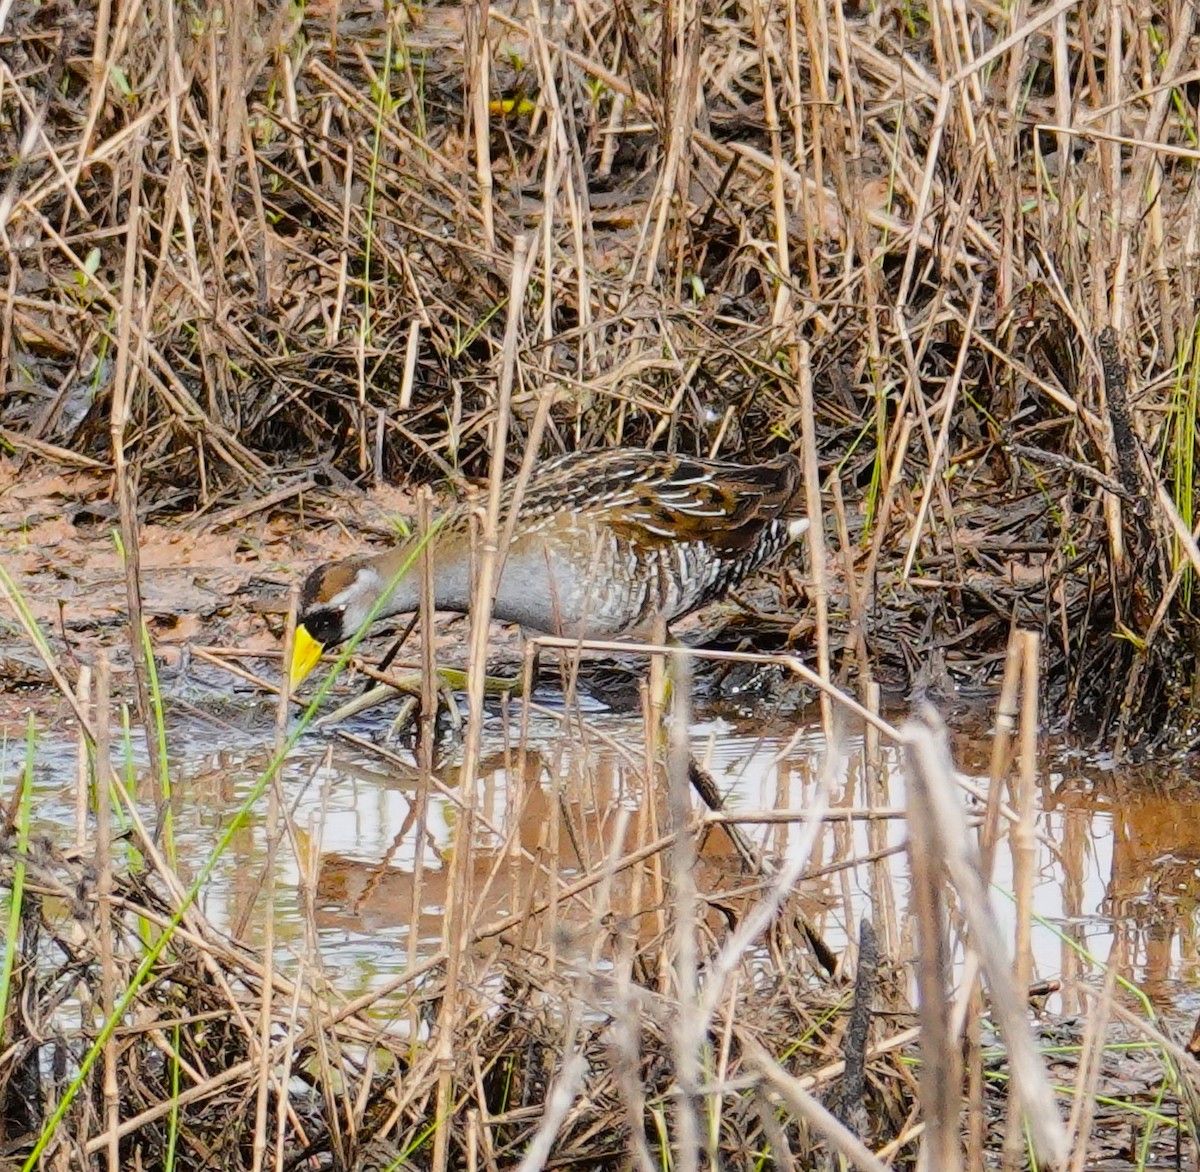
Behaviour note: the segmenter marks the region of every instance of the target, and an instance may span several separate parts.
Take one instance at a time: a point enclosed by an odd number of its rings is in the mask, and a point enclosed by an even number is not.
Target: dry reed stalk
[[[92,779],[91,755],[87,736],[82,727],[77,731],[75,798],[75,846],[80,849],[85,846],[88,836],[89,789]],[[86,713],[91,702],[92,682],[92,667],[84,663],[80,668],[74,697],[79,710]]]
[[[923,381],[920,376],[920,360],[913,348],[909,324],[902,312],[898,310],[896,314],[897,335],[909,375],[909,381],[905,389],[905,400],[914,406],[927,452],[937,451],[930,418],[930,409],[925,398]],[[925,473],[926,479],[937,495],[948,540],[953,552],[957,579],[961,580],[963,573],[962,559],[958,544],[955,514],[948,488],[942,477],[934,475],[930,471]],[[942,298],[939,290],[936,298]],[[967,345],[967,339],[963,340],[963,346]]]
[[[883,954],[890,957],[898,957],[901,937],[896,907],[894,885],[884,857],[888,849],[886,828],[879,820],[868,821],[867,842],[872,857],[870,886],[872,915]],[[888,771],[881,751],[879,731],[874,725],[868,725],[864,731],[863,752],[863,771],[864,799],[870,812],[885,810],[891,803]],[[865,689],[864,701],[869,710],[878,713],[881,699],[880,686],[872,680]]]
[[[572,1106],[587,1069],[587,1062],[584,1056],[576,1050],[572,1050],[567,1056],[559,1076],[551,1086],[546,1099],[543,1122],[538,1128],[518,1167],[518,1172],[536,1172],[545,1167],[550,1158],[552,1142]]]
[[[863,614],[868,612],[867,604],[876,587],[876,571],[891,521],[891,513],[903,479],[903,467],[907,456],[911,432],[915,421],[911,415],[902,413],[895,426],[897,434],[892,450],[892,459],[884,488],[882,502],[879,507],[870,549],[860,578],[861,590],[858,605]]]
[[[228,949],[221,937],[215,933],[195,904],[189,901],[185,890],[177,874],[164,858],[153,835],[148,831],[137,805],[119,776],[110,772],[108,795],[119,801],[130,823],[137,846],[163,885],[172,904],[183,907],[179,930],[187,932],[196,948],[203,968],[211,983],[225,997],[232,1015],[249,1040],[253,1037],[253,1030],[237,998],[231,990],[225,971],[226,967],[240,967],[246,963],[245,958]],[[143,909],[141,913],[151,918],[148,909]]]
[[[1015,643],[1020,659],[1021,683],[1021,709],[1018,733],[1018,784],[1014,803],[1019,815],[1018,821],[1010,830],[1013,876],[1013,888],[1016,907],[1014,950],[1014,979],[1018,989],[1028,989],[1031,983],[1033,963],[1032,954],[1033,899],[1037,856],[1036,805],[1039,639],[1034,631],[1015,632]],[[1004,1158],[1009,1168],[1016,1168],[1022,1159],[1023,1137],[1020,1125],[1020,1109],[1017,1095],[1010,1090],[1008,1124],[1005,1135]]]
[[[982,286],[976,285],[967,318],[967,325],[951,379],[942,398],[941,421],[936,442],[933,447],[924,487],[902,572],[902,578],[909,578],[923,530],[934,486],[943,486],[941,464],[945,454],[956,402],[962,381],[974,324],[982,299]],[[946,525],[953,526],[952,514],[945,517]],[[918,392],[914,397],[919,404],[922,398]]]
[[[13,328],[13,320],[16,306],[17,266],[12,263],[11,248],[4,227],[4,196],[0,194],[0,239],[9,255],[9,268],[5,303],[2,317],[0,317],[0,386],[7,386],[11,359]],[[10,433],[7,428],[0,432],[6,443],[16,446],[9,437]]]
[[[280,834],[280,815],[281,795],[277,773],[268,785],[266,824],[266,856],[264,864],[263,940],[262,949],[263,964],[259,1009],[259,1067],[256,1082],[256,1100],[252,1146],[252,1172],[261,1172],[268,1150],[267,1120],[268,1094],[273,1085],[270,1063],[274,994],[274,925],[276,870],[276,855]],[[281,757],[286,747],[289,712],[290,678],[286,670],[283,674],[276,712],[274,753]],[[299,595],[298,589],[293,585],[290,594],[282,649],[284,664],[290,664],[295,640]],[[278,1089],[276,1098],[282,1101],[282,1090]]]
[[[612,1065],[617,1088],[622,1100],[633,1161],[638,1172],[654,1172],[657,1167],[646,1140],[645,1111],[645,1095],[642,1082],[639,1077],[642,1055],[639,1043],[639,1015],[634,993],[632,969],[634,943],[631,933],[627,930],[621,934],[614,971],[612,1017],[613,1023],[611,1033],[614,1058]],[[644,827],[644,819],[639,814],[639,821]]]
[[[758,52],[766,131],[774,163],[771,187],[772,217],[774,233],[774,260],[777,271],[772,273],[774,293],[770,322],[778,331],[789,317],[792,293],[789,242],[789,218],[784,183],[782,137],[771,64],[775,46],[768,44],[768,34],[764,13],[764,0],[752,0],[751,7],[753,36]],[[811,388],[811,371],[806,376],[807,356],[802,342],[796,361],[802,388],[807,377]]]
[[[821,497],[809,345],[802,340],[797,343],[794,354],[798,378],[806,506],[810,524],[805,536],[809,551],[816,615],[818,675],[828,684],[830,680],[830,662],[827,572],[823,507]],[[822,688],[820,696],[823,729],[827,743],[832,743],[835,734],[830,694]]]
[[[317,919],[317,899],[322,841],[327,820],[334,774],[332,767],[332,745],[324,753],[320,770],[322,782],[318,812],[310,817],[304,838],[297,836],[292,845],[300,877],[299,893],[305,928],[305,960],[311,959],[317,987],[324,988],[327,983],[324,976]],[[304,1004],[304,995],[309,986],[302,962],[290,997],[290,1026],[285,1035],[283,1068],[277,1080],[276,1133],[276,1172],[283,1172],[285,1152],[284,1138],[285,1128],[292,1116],[291,1105],[287,1097],[295,1051],[294,1039],[302,1036],[304,1029],[298,1019]]]
[[[910,809],[908,844],[912,894],[918,947],[916,953],[916,977],[921,1029],[921,1054],[920,1091],[922,1114],[926,1129],[917,1166],[929,1172],[951,1172],[962,1166],[959,1142],[960,1088],[960,1058],[944,1008],[952,976],[947,934],[947,912],[941,863],[926,784],[915,761],[907,769]]]
[[[458,1019],[458,981],[460,957],[468,946],[469,906],[469,860],[473,845],[476,775],[481,748],[487,650],[498,552],[500,496],[503,482],[511,399],[517,356],[518,333],[525,293],[527,244],[524,236],[516,236],[513,245],[508,324],[506,328],[504,357],[497,394],[491,439],[492,467],[481,542],[475,561],[468,666],[468,700],[470,709],[464,746],[461,777],[471,796],[456,828],[444,939],[447,956],[445,987],[438,1025],[437,1049],[440,1068],[435,1112],[436,1125],[432,1162],[435,1172],[444,1172],[448,1160],[455,1025]]]
[[[175,1100],[166,1100],[122,1122],[113,1132],[87,1140],[84,1149],[88,1155],[94,1155],[106,1150],[114,1136],[118,1141],[132,1135],[170,1113],[173,1107],[183,1108],[216,1096],[230,1086],[235,1085],[252,1074],[257,1064],[257,1059],[241,1062],[225,1068],[196,1085],[181,1092]]]
[[[116,1011],[118,975],[115,964],[113,932],[113,894],[114,888],[111,829],[113,778],[109,732],[112,718],[110,696],[110,668],[107,653],[101,650],[96,660],[96,725],[98,737],[96,744],[96,887],[99,935],[101,1011],[105,1020],[110,1020]],[[116,1035],[111,1032],[105,1042],[103,1057],[103,1082],[104,1126],[107,1137],[106,1156],[109,1172],[120,1172],[120,1159],[117,1135],[120,1118],[120,1097]]]
[[[1017,700],[1024,664],[1023,657],[1022,632],[1014,628],[1010,635],[1001,686],[996,705],[996,714],[989,768],[989,781],[984,825],[980,840],[982,874],[986,882],[990,882],[995,851],[1000,829],[1000,808],[1011,762],[1011,749],[1013,734],[1016,730],[1018,713]]]
[[[1038,759],[1039,696],[1038,685],[1040,641],[1035,631],[1021,631],[1017,639],[1021,657],[1022,687],[1018,754],[1019,768],[1016,807],[1020,818],[1010,832],[1013,861],[1014,889],[1017,910],[1014,946],[1016,959],[1015,977],[1019,987],[1027,988],[1032,980],[1031,934],[1033,918],[1033,892],[1037,859],[1036,794]]]
[[[710,810],[704,814],[705,825],[727,825],[745,822],[755,824],[788,824],[804,820],[814,816],[809,807],[782,807],[763,809]],[[818,820],[830,824],[840,825],[856,821],[873,822],[900,821],[907,817],[907,811],[899,807],[885,807],[837,805],[831,808],[825,809]]]
[[[469,4],[465,10],[465,36],[464,55],[469,66],[465,80],[468,97],[465,104],[469,113],[475,151],[475,165],[484,242],[489,250],[496,250],[495,216],[490,138],[491,129],[490,90],[491,53],[488,31],[488,0],[478,0],[478,4]]]
[[[1004,950],[960,804],[953,791],[954,772],[941,724],[930,711],[922,724],[912,719],[905,726],[905,761],[914,813],[909,823],[915,891],[924,900],[932,883],[940,889],[942,865],[952,881],[991,995],[992,1010],[1008,1048],[1011,1083],[1019,1098],[1035,1155],[1050,1166],[1060,1167],[1066,1157],[1066,1142],[1045,1070],[1035,1046],[1025,1014],[1025,991],[1017,987]],[[957,1126],[959,1084],[957,1047],[944,1029],[943,992],[932,1003],[924,999],[944,987],[949,975],[948,963],[934,964],[927,956],[945,949],[944,929],[932,899],[922,913],[921,956],[929,986],[922,988],[922,1005],[938,1006],[922,1012],[923,1046],[927,1029],[934,1048],[922,1076],[923,1100],[926,1072],[931,1081],[925,1113],[932,1135],[930,1157],[934,1167],[955,1167],[960,1165]],[[917,874],[925,876],[919,887]]]
[[[984,1169],[988,1123],[984,1066],[984,1044],[983,1040],[984,1008],[983,990],[979,980],[978,967],[973,965],[970,984],[964,1003],[965,1010],[964,1031],[965,1035],[964,1062],[966,1077],[966,1139],[965,1168],[970,1172],[980,1172]]]
[[[348,278],[351,250],[351,216],[355,157],[354,142],[347,142],[344,146],[344,163],[342,175],[342,196],[338,258],[336,282],[325,340],[331,345],[339,338],[347,300]]]
[[[9,602],[15,618],[45,666],[58,692],[71,708],[81,731],[92,744],[96,743],[96,729],[76,695],[75,690],[71,688],[50,647],[43,637],[39,628],[17,594],[10,587],[11,580],[0,565],[0,592]]]
[[[775,1108],[761,1088],[756,1088],[754,1095],[754,1104],[759,1123],[767,1140],[774,1166],[785,1172],[796,1172],[797,1166],[786,1134],[777,1117]]]
[[[21,434],[0,425],[0,439],[16,451],[26,451],[42,457],[49,462],[60,464],[70,468],[89,469],[98,471],[107,469],[107,464],[56,445],[43,442],[29,436]],[[0,363],[0,377],[4,369]]]
[[[1068,1172],[1083,1172],[1088,1159],[1088,1145],[1085,1139],[1091,1132],[1097,1100],[1097,1090],[1101,1074],[1118,973],[1115,965],[1109,965],[1097,1005],[1087,1017],[1087,1025],[1079,1059],[1071,1113],[1067,1126],[1067,1132],[1072,1141],[1072,1156]]]
[[[815,1130],[851,1164],[862,1172],[886,1172],[887,1168],[851,1131],[805,1089],[800,1080],[787,1073],[753,1037],[743,1029],[737,1029],[738,1037],[747,1062],[754,1067],[763,1083],[782,1098],[790,1110]]]
[[[677,1005],[671,1044],[678,1095],[674,1161],[683,1172],[697,1172],[700,1162],[700,1051],[707,1037],[710,1014],[699,1012],[698,899],[695,878],[698,851],[689,780],[691,704],[691,670],[687,655],[681,655],[672,662],[672,707],[667,767],[669,826],[676,838],[670,854],[671,905],[674,912],[672,954],[674,966],[674,995]]]
[[[850,537],[845,503],[840,476],[835,468],[829,476],[829,485],[834,505],[834,516],[837,524],[839,552],[842,564],[843,588],[847,599],[849,620],[842,646],[842,655],[837,680],[838,686],[846,688],[852,665],[856,668],[859,696],[863,699],[870,684],[871,670],[866,641],[865,618],[862,608],[864,593],[861,589],[855,572],[853,543]]]
[[[143,366],[142,374],[154,388],[170,410],[188,430],[194,430],[194,420],[204,420],[203,435],[232,471],[248,483],[254,483],[258,474],[266,470],[264,462],[242,445],[228,430],[211,420],[182,383],[164,354],[152,345],[140,326],[127,318],[121,318],[122,302],[91,272],[86,262],[39,212],[33,211],[33,216],[42,232],[52,241],[65,259],[87,278],[88,289],[123,321],[129,320],[130,335],[140,345],[148,346],[149,366]]]
[[[422,686],[418,754],[419,775],[416,784],[413,833],[415,842],[412,878],[413,891],[407,941],[407,962],[410,967],[416,963],[420,944],[420,912],[424,904],[425,862],[430,790],[434,779],[434,762],[436,749],[438,692],[436,680],[436,635],[434,611],[434,570],[431,544],[427,539],[433,520],[432,493],[425,487],[418,495],[417,534],[423,544],[418,565],[421,578],[419,622],[421,645],[421,670]],[[409,1027],[414,1040],[419,1037],[420,1027],[417,1006],[410,1011]]]
[[[1023,326],[998,346],[991,321],[1040,274],[1079,334],[1077,350],[1107,317],[1124,324],[1148,416],[1162,406],[1160,375],[1189,310],[1190,252],[1170,245],[1194,230],[1172,198],[1171,156],[1153,145],[1182,125],[1162,102],[1184,82],[1168,68],[1188,39],[1169,21],[1157,56],[1127,33],[1128,11],[1064,5],[994,13],[946,0],[910,29],[898,11],[868,29],[827,5],[793,3],[723,16],[699,12],[695,97],[709,126],[669,141],[662,132],[681,107],[661,112],[643,40],[680,37],[687,4],[639,28],[639,14],[579,8],[569,25],[532,20],[533,69],[543,102],[531,130],[496,128],[508,148],[506,181],[490,194],[501,239],[528,191],[543,191],[537,363],[523,367],[527,392],[557,394],[548,429],[577,443],[665,441],[682,449],[758,453],[771,426],[792,419],[766,344],[784,289],[757,241],[785,236],[793,267],[805,255],[822,462],[841,456],[876,393],[884,504],[862,540],[871,553],[853,596],[886,589],[905,550],[889,537],[906,482],[939,480],[933,447],[908,452],[907,407],[896,409],[892,386],[947,378],[964,319],[950,292],[974,281],[986,288],[957,402],[980,408],[954,411],[944,449],[958,474],[948,487],[959,525],[970,529],[975,499],[1005,510],[1012,494],[986,497],[989,476],[1027,491],[1034,478],[996,445],[1004,426],[1037,429],[1086,464],[1106,435],[1091,382],[1059,383],[1038,358],[1015,353]],[[74,295],[69,269],[90,240],[124,227],[134,130],[148,143],[141,202],[161,244],[142,232],[143,269],[156,275],[138,317],[157,324],[148,352],[130,416],[128,451],[193,446],[200,496],[218,503],[254,467],[220,439],[223,432],[280,467],[294,455],[250,434],[255,386],[280,378],[291,393],[271,419],[304,418],[315,452],[346,472],[362,451],[336,451],[345,395],[383,424],[383,456],[417,452],[423,472],[478,468],[484,433],[470,387],[493,370],[500,345],[485,323],[469,350],[458,343],[494,306],[485,215],[460,135],[462,107],[428,102],[461,67],[503,70],[505,13],[485,12],[495,51],[411,47],[429,89],[410,88],[384,135],[377,255],[390,287],[373,289],[378,347],[353,357],[355,390],[341,377],[365,225],[353,198],[370,173],[363,128],[374,114],[383,26],[367,26],[353,48],[331,14],[304,21],[305,55],[243,8],[230,29],[185,26],[147,46],[133,5],[94,44],[58,42],[104,75],[81,93],[73,121],[56,108],[40,118],[38,87],[57,92],[51,67],[0,69],[10,109],[45,130],[19,158],[4,224],[35,239],[35,249],[11,253],[0,364],[24,362],[38,331],[64,331],[85,355],[105,333],[103,285],[127,298],[104,268]],[[1046,476],[1045,497],[1067,519],[1045,539],[1096,566],[1106,552],[1074,472],[1059,467]],[[1059,174],[1049,173],[1020,125],[978,86],[989,63],[1004,67],[1003,93],[1021,96],[1033,121],[1058,120]],[[978,565],[1004,613],[1039,613],[1041,594],[1002,585],[1008,553],[985,541]],[[649,211],[622,180],[632,170],[662,184],[665,150],[679,146],[682,176]],[[1091,580],[1061,556],[1053,591],[1067,650],[1079,625],[1070,590]],[[626,278],[643,272],[656,209],[667,217],[659,264],[668,304]],[[44,417],[20,439],[40,459],[86,443]],[[618,207],[607,206],[585,167],[605,122],[616,131],[603,143]],[[887,205],[860,191],[848,156],[888,182]],[[878,305],[898,302],[914,339],[910,361]],[[1067,155],[1096,125],[1115,136],[1097,144],[1106,173],[1087,154]],[[405,411],[396,414],[388,356],[404,354]],[[708,292],[681,305],[669,286],[694,270]],[[161,103],[143,87],[143,58],[171,82]],[[970,627],[975,596],[965,589],[950,610],[960,632]],[[1047,87],[1034,31],[1050,36],[1054,83]],[[710,199],[702,232],[675,197]],[[1166,639],[1175,607],[1151,592],[1163,617],[1150,633]],[[975,363],[995,359],[1007,381],[1001,395]],[[870,631],[872,660],[887,659],[887,624]],[[745,386],[760,394],[762,429],[747,417]],[[927,573],[948,591],[963,583],[938,562]],[[1185,294],[1163,305],[1164,265]],[[429,327],[406,348],[414,305]],[[17,9],[7,9],[14,53],[23,47]],[[667,82],[684,78],[683,56],[667,56]],[[116,93],[114,69],[129,74],[133,97]],[[65,368],[52,379],[68,389],[79,377]],[[861,465],[848,464],[845,485],[861,483]],[[701,422],[710,410],[723,421],[716,435]],[[1078,46],[1081,68],[1067,76],[1071,46]],[[195,386],[196,415],[178,392]],[[40,229],[39,213],[72,251]],[[6,418],[6,437],[27,426]]]
[[[549,817],[542,823],[538,854],[549,880],[549,889],[544,917],[547,965],[552,972],[557,968],[560,933],[560,886],[561,864],[560,853],[563,836],[563,781],[559,770],[555,769],[550,777]],[[533,893],[533,875],[529,882],[531,900]],[[543,920],[540,916],[537,924],[541,927]],[[601,879],[601,886],[607,880]],[[519,821],[522,811],[517,816]]]
[[[845,773],[845,755],[837,741],[826,745],[817,782],[810,796],[803,825],[798,840],[792,844],[786,858],[761,899],[740,921],[711,962],[700,1001],[699,1025],[705,1034],[710,1028],[716,1009],[724,995],[725,982],[730,978],[748,950],[774,919],[807,868],[819,838],[835,778]]]
[[[661,65],[662,128],[666,146],[665,161],[658,180],[651,237],[642,278],[647,287],[656,286],[663,243],[671,206],[678,198],[681,220],[687,220],[690,197],[690,144],[696,117],[700,44],[700,26],[693,0],[668,0],[663,9]],[[676,281],[681,275],[677,268],[675,275]]]
[[[566,296],[565,300],[573,303],[579,316],[581,343],[576,361],[577,376],[583,381],[586,370],[594,374],[595,349],[591,331],[591,296],[588,256],[584,246],[585,238],[591,238],[586,192],[580,192],[576,185],[585,173],[585,163],[579,156],[576,130],[569,123],[573,110],[572,103],[563,101],[570,93],[561,95],[545,32],[547,24],[537,0],[531,0],[528,34],[535,49],[543,99],[549,107],[544,143],[545,155],[543,170],[542,265],[547,295],[543,298],[541,335],[547,343],[554,337],[554,297],[550,295],[557,285],[555,279],[554,212],[560,187],[566,204],[572,249],[575,258],[574,271],[576,286],[574,297]]]
[[[1125,685],[1121,703],[1121,713],[1126,714],[1132,711],[1149,659],[1149,653],[1156,644],[1175,598],[1186,577],[1194,568],[1190,557],[1179,561],[1159,600],[1156,608],[1149,621],[1143,640],[1146,652],[1135,660]],[[1115,754],[1119,760],[1123,755],[1126,731],[1123,717],[1117,733]],[[1200,518],[1190,532],[1193,543],[1200,537]]]
[[[878,729],[892,741],[899,741],[902,735],[888,722],[865,708],[851,697],[808,668],[798,657],[790,655],[724,651],[701,648],[687,648],[686,653],[699,658],[720,662],[731,662],[773,664],[786,668],[821,692],[827,694],[851,714]],[[618,653],[639,653],[654,656],[672,656],[684,653],[678,645],[652,642],[638,643],[609,640],[566,640],[553,636],[539,636],[535,643],[546,648],[582,649]]]
[[[411,765],[400,755],[369,740],[340,730],[337,734],[338,739],[366,753],[372,754],[389,767],[411,776],[415,783],[420,775],[411,769]],[[461,785],[456,787],[444,783],[435,772],[430,775],[428,782],[429,790],[464,814],[471,803],[470,794],[463,794]],[[504,829],[490,818],[484,811],[477,810],[475,816],[478,828],[501,840],[507,838]],[[535,858],[530,851],[521,850],[522,858],[528,862]]]

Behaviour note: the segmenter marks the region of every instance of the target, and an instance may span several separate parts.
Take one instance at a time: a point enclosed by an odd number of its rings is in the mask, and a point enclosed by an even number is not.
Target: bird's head
[[[289,671],[291,687],[296,688],[315,667],[324,651],[341,643],[364,625],[386,586],[378,570],[365,558],[325,564],[314,569],[306,579],[301,591],[297,626]]]

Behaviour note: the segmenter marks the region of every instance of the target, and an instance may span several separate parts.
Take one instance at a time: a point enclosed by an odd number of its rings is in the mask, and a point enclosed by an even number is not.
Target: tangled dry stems
[[[1012,622],[1042,625],[1056,713],[1133,742],[1190,744],[1189,568],[1162,518],[1149,529],[1110,493],[1119,460],[1094,341],[1110,325],[1133,378],[1133,418],[1150,477],[1168,486],[1189,525],[1195,406],[1185,373],[1195,331],[1196,203],[1189,9],[1059,7],[1009,18],[985,6],[724,5],[617,8],[580,2],[564,8],[421,9],[327,4],[293,12],[245,5],[210,11],[150,3],[126,7],[12,4],[3,34],[3,151],[16,161],[3,190],[5,439],[20,454],[109,461],[113,379],[125,379],[122,407],[141,513],[210,511],[308,472],[323,480],[461,480],[484,466],[514,233],[533,241],[514,403],[514,450],[532,433],[546,447],[662,442],[752,458],[797,441],[799,365],[812,362],[822,465],[846,498],[853,570],[834,602],[843,631],[856,594],[869,603],[859,673],[911,683],[905,642],[946,658],[958,683],[988,681]],[[1132,675],[1135,684],[1115,701],[1105,681]]]
[[[21,459],[111,466],[114,430],[137,478],[138,515],[207,514],[308,476],[331,486],[398,477],[459,483],[485,466],[514,236],[533,241],[513,407],[514,451],[532,435],[543,447],[662,442],[754,458],[798,441],[798,383],[808,369],[816,386],[818,439],[842,569],[834,594],[834,642],[845,670],[906,686],[918,675],[990,683],[1013,623],[1043,628],[1048,704],[1071,721],[1150,748],[1193,744],[1196,664],[1187,544],[1195,454],[1196,227],[1194,21],[1187,4],[1021,7],[782,4],[527,7],[223,6],[14,3],[0,32],[0,149],[12,162],[0,193],[2,441]],[[1112,398],[1128,382],[1130,428],[1113,417]],[[227,1056],[248,1051],[213,1028],[205,1041]],[[1118,367],[1101,360],[1104,329],[1113,329]]]

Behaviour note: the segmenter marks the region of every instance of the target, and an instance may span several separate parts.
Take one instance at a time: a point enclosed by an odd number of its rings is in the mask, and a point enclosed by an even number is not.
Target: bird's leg
[[[385,673],[388,669],[404,644],[412,633],[419,618],[419,613],[414,613],[405,629],[379,662],[376,670],[381,673]],[[374,685],[369,678],[364,684],[362,695],[368,693]]]
[[[327,727],[385,702],[398,694],[420,697],[421,691],[421,676],[419,672],[406,672],[401,675],[374,682],[370,690],[354,698],[318,719],[315,723],[321,727]],[[467,678],[465,670],[450,668],[438,668],[436,674],[440,687],[452,693],[467,690]],[[485,682],[485,695],[497,695],[511,693],[519,688],[521,680],[501,677],[486,677]]]
[[[401,735],[411,728],[415,730],[415,735],[419,738],[422,722],[417,718],[420,708],[420,698],[411,694],[405,694],[400,704],[385,736],[385,743],[393,744],[400,740]]]

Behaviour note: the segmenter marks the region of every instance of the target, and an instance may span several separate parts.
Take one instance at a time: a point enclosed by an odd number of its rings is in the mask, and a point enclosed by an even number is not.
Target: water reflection
[[[494,929],[490,945],[606,956],[623,932],[642,943],[666,931],[670,873],[662,843],[668,824],[662,773],[649,767],[641,721],[607,714],[574,718],[536,717],[523,749],[517,723],[492,722],[475,798],[472,844],[464,884],[473,926]],[[280,775],[289,832],[276,860],[275,934],[282,964],[319,961],[348,996],[363,992],[440,948],[455,833],[461,814],[461,781],[453,759],[426,788],[409,762],[370,743],[375,728],[362,727],[358,738],[308,736]],[[1081,1010],[1072,981],[1099,982],[1110,959],[1180,1021],[1195,1016],[1200,792],[1166,771],[1114,772],[1050,746],[1041,786],[1040,844],[1035,887],[1035,979],[1066,978],[1052,1011]],[[829,804],[854,815],[831,821],[819,837],[798,897],[800,908],[835,951],[845,947],[862,915],[872,915],[887,955],[908,964],[912,951],[902,820],[867,815],[904,806],[903,778],[895,753],[883,745],[878,775],[867,773],[862,744],[856,741]],[[766,820],[780,810],[802,813],[811,805],[823,744],[819,733],[714,716],[692,727],[692,751],[711,772],[731,808],[747,813],[744,830],[755,848],[781,857],[798,842],[798,823]],[[269,713],[259,723],[213,733],[192,718],[171,728],[176,845],[185,879],[206,858],[269,761]],[[219,861],[201,903],[218,927],[259,940],[265,859],[265,800],[261,800]],[[744,873],[724,831],[714,826],[704,838],[696,876],[709,929],[717,934],[760,894],[760,880]],[[75,750],[42,729],[38,741],[36,818],[61,841],[73,840]],[[1006,932],[1014,930],[1010,852],[1004,842],[996,853],[994,905]],[[955,743],[960,768],[982,774],[990,745],[984,736]],[[7,791],[20,770],[22,726],[14,721],[2,759]],[[138,791],[153,817],[156,787],[141,773]],[[609,875],[604,860],[639,853],[639,861]]]

